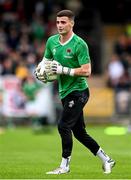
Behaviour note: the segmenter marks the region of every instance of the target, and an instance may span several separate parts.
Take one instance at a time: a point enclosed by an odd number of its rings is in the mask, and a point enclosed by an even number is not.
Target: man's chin
[[[63,32],[59,32],[60,35],[65,35],[67,33]]]

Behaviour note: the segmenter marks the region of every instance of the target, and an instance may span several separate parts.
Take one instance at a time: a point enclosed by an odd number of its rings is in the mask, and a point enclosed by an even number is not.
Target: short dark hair
[[[57,13],[57,17],[61,17],[65,16],[69,18],[70,19],[74,20],[75,16],[73,12],[70,10],[64,9],[66,10],[62,10]]]

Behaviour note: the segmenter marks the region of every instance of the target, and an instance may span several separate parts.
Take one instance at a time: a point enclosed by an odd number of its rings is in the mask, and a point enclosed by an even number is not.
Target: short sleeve
[[[76,53],[78,60],[79,64],[81,65],[85,64],[90,63],[90,58],[88,46],[85,42],[81,41],[77,44]]]
[[[44,53],[44,57],[48,59],[52,59],[53,57],[53,55],[51,51],[51,40],[49,38],[46,43],[45,52]]]

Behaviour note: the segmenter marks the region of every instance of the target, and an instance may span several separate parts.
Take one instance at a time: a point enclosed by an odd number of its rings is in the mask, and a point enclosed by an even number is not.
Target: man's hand
[[[72,76],[74,75],[74,69],[68,68],[69,67],[64,67],[59,63],[57,61],[53,60],[51,64],[51,71],[55,74],[64,74]]]
[[[43,75],[43,74],[45,70],[45,61],[41,61],[37,66],[35,71],[37,71],[35,72],[41,75]]]
[[[37,67],[34,73],[36,78],[42,82],[45,83],[47,83],[47,77],[45,73],[41,74],[40,71],[39,67],[38,69]]]
[[[45,71],[45,61],[41,61],[37,66],[34,73],[37,79],[44,83],[47,83],[47,77]]]
[[[63,74],[63,66],[56,61],[54,61],[56,60],[52,61],[51,67],[51,71],[55,74]]]
[[[58,78],[57,77],[55,74],[54,72],[53,74],[51,67],[52,61],[45,60],[47,61],[41,61],[36,68],[34,73],[35,73],[36,78],[41,81],[45,83],[50,82]]]

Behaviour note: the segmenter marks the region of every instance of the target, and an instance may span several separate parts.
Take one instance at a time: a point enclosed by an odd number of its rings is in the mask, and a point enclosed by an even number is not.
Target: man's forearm
[[[74,75],[78,76],[82,76],[89,77],[91,74],[91,65],[90,64],[87,64],[83,65],[79,68],[75,68],[74,71]]]
[[[74,75],[78,76],[82,76],[89,77],[91,75],[91,71],[89,70],[85,70],[81,68],[75,68],[74,71]]]

